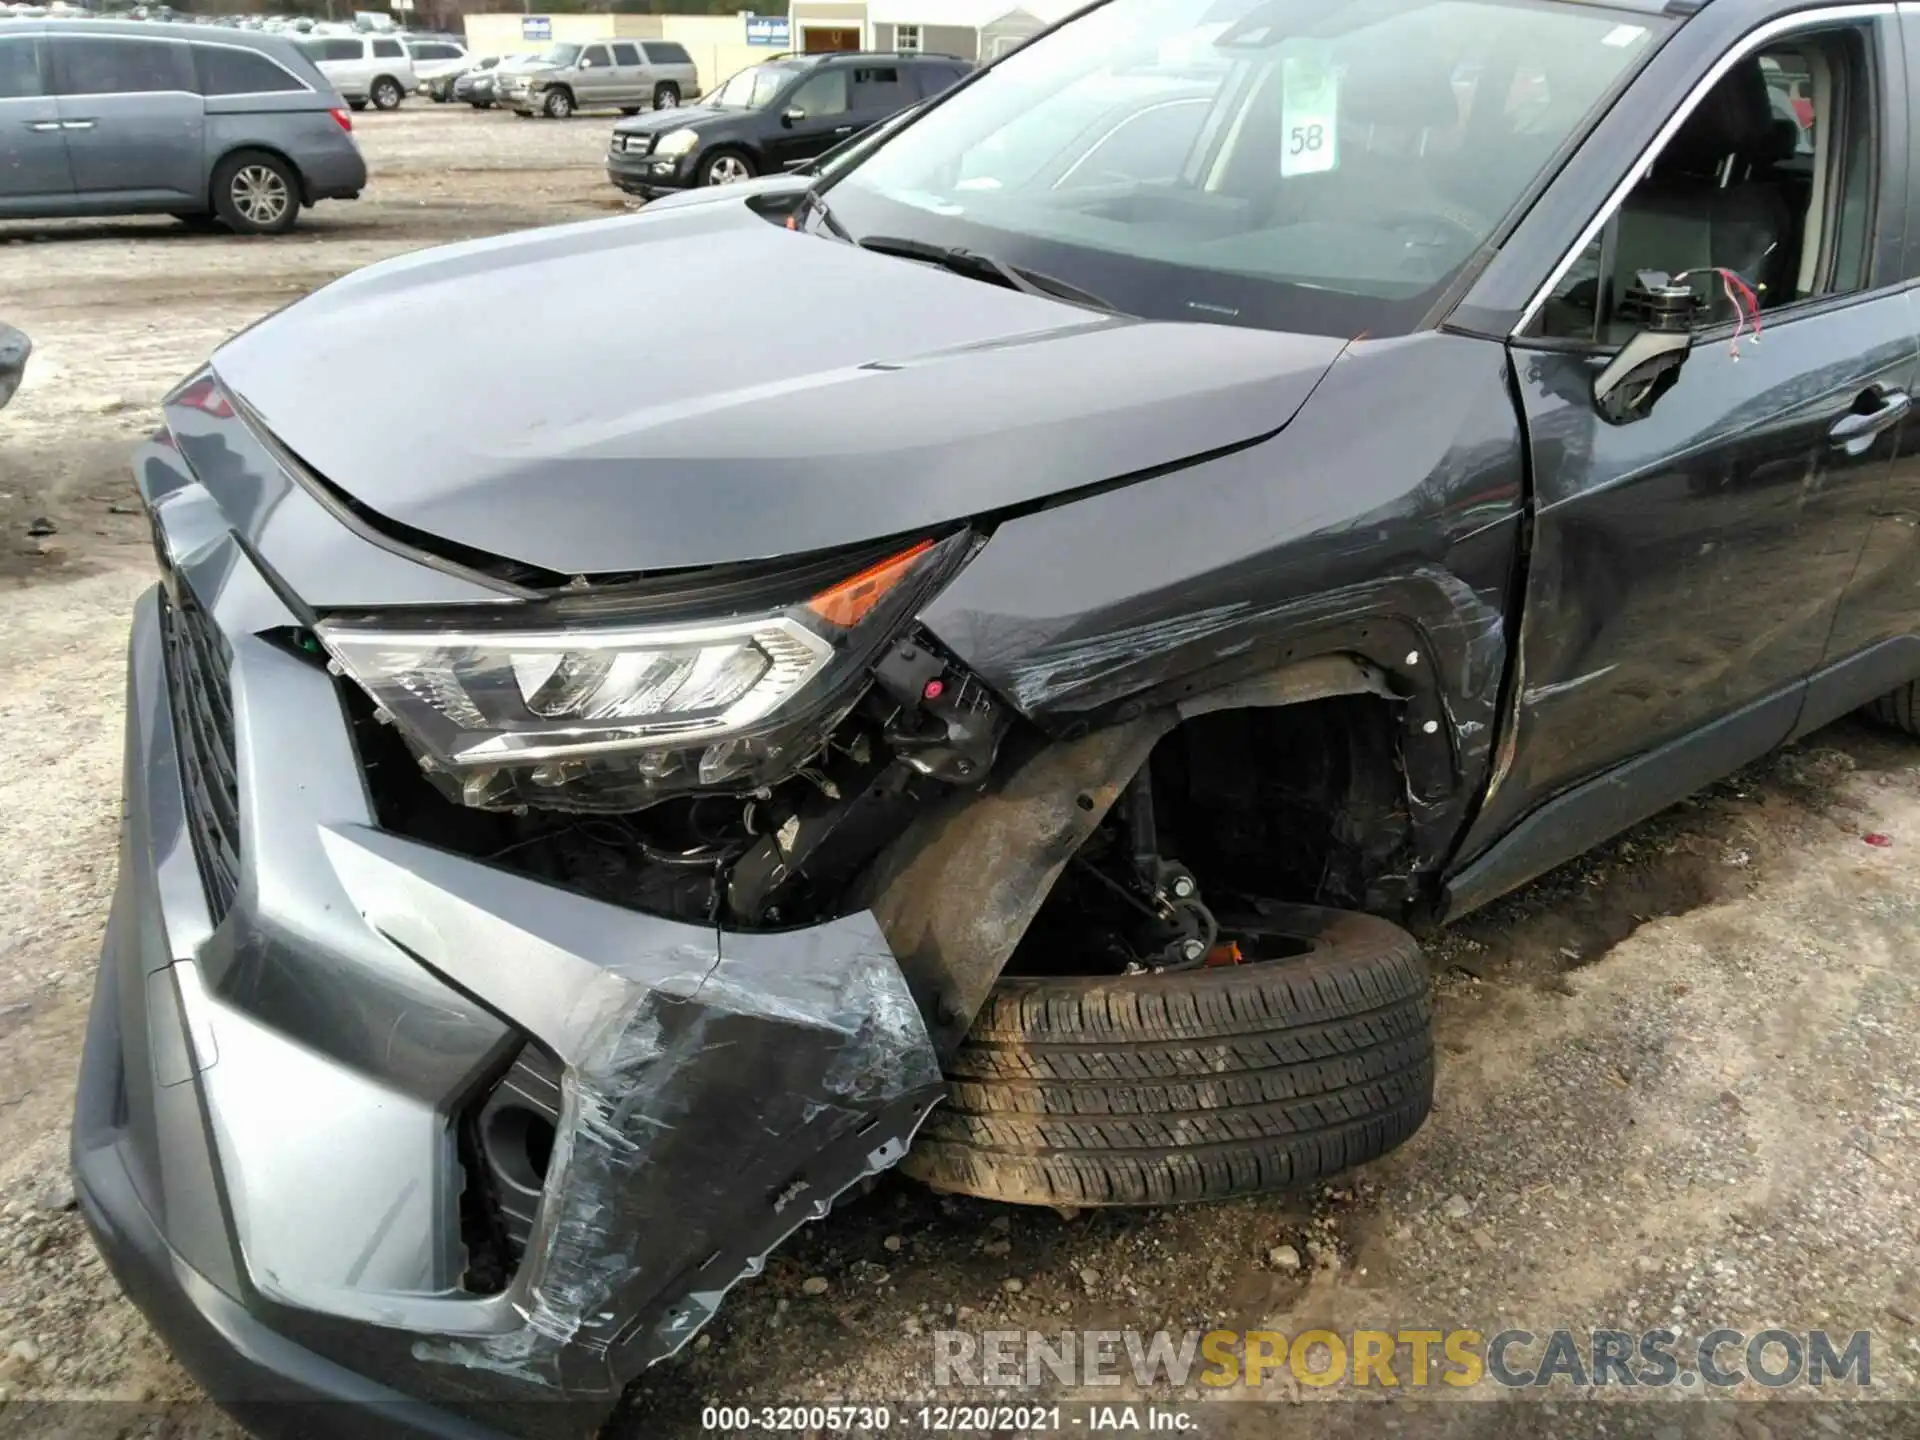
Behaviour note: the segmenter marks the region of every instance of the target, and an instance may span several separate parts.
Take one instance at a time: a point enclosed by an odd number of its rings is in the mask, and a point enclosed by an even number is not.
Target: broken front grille
[[[161,597],[161,630],[165,640],[168,681],[188,827],[214,924],[223,921],[236,895],[240,873],[241,839],[230,680],[231,652],[223,636],[182,583],[177,600]]]

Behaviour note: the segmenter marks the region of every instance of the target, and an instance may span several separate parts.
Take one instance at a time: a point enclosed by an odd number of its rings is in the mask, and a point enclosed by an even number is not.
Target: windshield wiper
[[[934,263],[971,278],[987,280],[1027,294],[1054,299],[1108,313],[1117,313],[1116,307],[1103,298],[1063,280],[1025,267],[1016,267],[987,254],[962,247],[948,247],[905,237],[870,235],[856,241],[860,247],[879,253]]]
[[[817,189],[808,189],[803,196],[797,213],[802,229],[810,216],[818,216],[825,227],[838,238],[848,243],[856,243],[854,237],[833,214],[824,196]]]

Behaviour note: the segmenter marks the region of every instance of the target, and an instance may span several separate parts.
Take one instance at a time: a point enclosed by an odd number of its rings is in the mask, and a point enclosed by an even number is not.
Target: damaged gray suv
[[[122,855],[73,1122],[76,1192],[115,1274],[210,1393],[266,1432],[533,1428],[562,1400],[604,1409],[641,1370],[682,1347],[782,1238],[886,1167],[976,1197],[1071,1206],[1192,1202],[1295,1185],[1382,1154],[1422,1124],[1435,1075],[1422,931],[1483,903],[1784,741],[1864,704],[1913,730],[1920,444],[1904,430],[1920,359],[1906,172],[1915,59],[1895,6],[1721,0],[1689,10],[1537,0],[1108,0],[1022,46],[831,167],[676,196],[639,214],[404,255],[339,281],[235,337],[175,391],[135,465],[163,574],[132,620]],[[502,371],[489,317],[532,301],[574,318],[558,362]],[[450,343],[427,364],[364,346],[397,313]],[[778,274],[782,313],[713,300]]]

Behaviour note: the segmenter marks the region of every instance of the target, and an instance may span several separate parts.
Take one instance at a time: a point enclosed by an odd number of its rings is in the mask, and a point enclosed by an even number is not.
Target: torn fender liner
[[[995,981],[1069,859],[1094,830],[1177,715],[1169,710],[1057,744],[1030,737],[1024,754],[1009,754],[983,791],[957,791],[919,816],[899,843],[880,858],[858,886],[898,956],[943,1057],[957,1048]]]
[[[508,1295],[522,1323],[496,1333],[430,1336],[415,1343],[418,1359],[509,1373],[572,1395],[615,1394],[632,1375],[688,1342],[728,1290],[801,1223],[824,1215],[841,1192],[898,1160],[939,1093],[941,1072],[918,1009],[873,917],[864,914],[790,934],[734,935],[635,914],[472,864],[371,829],[344,827],[326,833],[327,853],[368,921],[401,947],[526,1030],[564,1062],[563,1109],[534,1237]]]

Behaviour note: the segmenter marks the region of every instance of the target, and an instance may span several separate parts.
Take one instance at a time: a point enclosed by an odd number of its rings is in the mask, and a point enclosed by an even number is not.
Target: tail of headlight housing
[[[871,657],[965,555],[964,531],[937,542],[925,539],[856,569],[800,598],[759,612],[674,621],[605,618],[606,599],[555,603],[551,622],[518,627],[490,616],[439,626],[397,626],[390,617],[334,617],[318,625],[318,636],[339,670],[366,691],[381,717],[397,725],[436,784],[466,804],[491,808],[528,804],[574,809],[634,809],[688,790],[753,788],[788,776],[811,756],[861,693]]]

